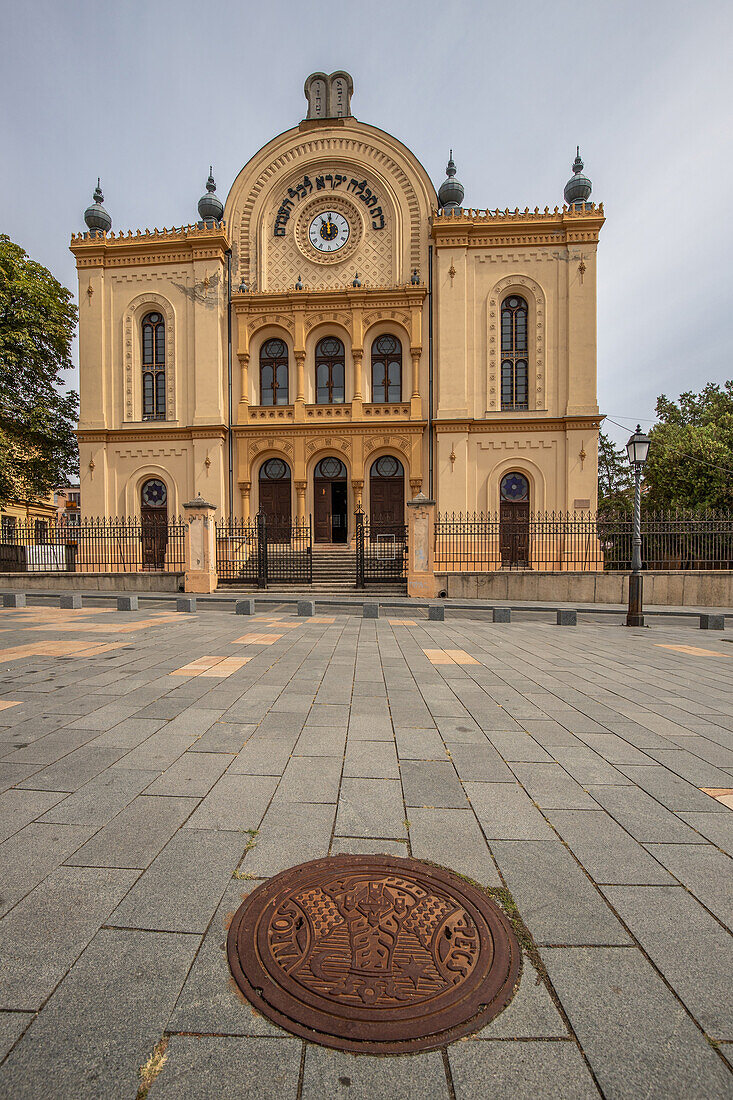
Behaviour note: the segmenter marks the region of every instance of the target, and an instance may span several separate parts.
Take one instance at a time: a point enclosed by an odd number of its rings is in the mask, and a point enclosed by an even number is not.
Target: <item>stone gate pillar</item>
[[[216,568],[216,531],[214,519],[216,508],[199,495],[194,500],[183,504],[184,516],[186,524],[185,551],[185,568],[184,587],[186,592],[199,593],[208,593],[216,590],[218,579]]]
[[[434,572],[434,553],[435,501],[429,499],[420,491],[413,500],[407,502],[408,514],[408,596],[427,598],[433,598],[437,595],[438,587]]]

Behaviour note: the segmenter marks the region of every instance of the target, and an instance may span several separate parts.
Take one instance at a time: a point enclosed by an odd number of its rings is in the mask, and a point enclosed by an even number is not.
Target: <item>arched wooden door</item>
[[[160,479],[148,479],[141,488],[141,526],[142,566],[144,570],[160,570],[164,569],[168,534],[167,488]]]
[[[281,458],[271,458],[261,465],[259,476],[259,507],[266,517],[268,540],[275,542],[289,542],[291,532],[291,471],[289,465]]]
[[[347,539],[347,472],[344,463],[335,457],[326,457],[317,464],[314,474],[314,536],[317,543],[345,543]]]
[[[390,455],[383,455],[372,464],[370,472],[370,522],[373,529],[377,529],[385,533],[399,534],[403,531],[405,522],[404,513],[404,469],[400,461]]]
[[[500,548],[502,567],[529,567],[529,523],[530,501],[529,484],[527,478],[520,473],[512,472],[503,477],[500,484]]]

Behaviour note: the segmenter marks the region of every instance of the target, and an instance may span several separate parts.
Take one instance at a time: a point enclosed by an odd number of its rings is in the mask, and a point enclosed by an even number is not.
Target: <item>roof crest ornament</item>
[[[319,71],[312,74],[305,80],[304,91],[308,104],[307,120],[351,117],[351,96],[353,92],[353,80],[349,73],[342,71],[336,71],[328,75]]]

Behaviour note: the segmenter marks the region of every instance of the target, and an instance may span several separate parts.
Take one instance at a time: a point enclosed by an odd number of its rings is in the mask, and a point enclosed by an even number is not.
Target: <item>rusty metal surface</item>
[[[438,1048],[480,1028],[504,1008],[513,995],[520,967],[520,948],[507,919],[485,894],[449,871],[410,859],[384,856],[337,856],[301,864],[274,877],[251,893],[235,915],[228,934],[227,949],[230,968],[240,990],[259,1012],[286,1030],[322,1045],[367,1053],[399,1053]]]

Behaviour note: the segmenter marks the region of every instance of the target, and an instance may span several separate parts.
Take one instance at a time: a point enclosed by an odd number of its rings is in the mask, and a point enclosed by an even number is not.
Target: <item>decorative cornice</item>
[[[152,441],[163,442],[179,440],[191,441],[195,438],[225,439],[227,434],[226,424],[215,424],[213,425],[200,425],[183,428],[143,428],[139,427],[120,429],[77,429],[75,435],[80,442],[115,442],[128,441],[133,442]]]
[[[306,437],[310,439],[321,439],[325,436],[375,436],[400,434],[414,436],[420,435],[428,425],[426,421],[386,421],[382,423],[361,424],[352,422],[339,422],[332,425],[323,424],[296,426],[290,425],[277,425],[276,432],[262,424],[242,425],[232,425],[232,431],[234,435],[246,436],[265,439],[278,438]]]
[[[431,235],[437,247],[508,247],[597,242],[600,230],[604,223],[603,205],[587,204],[578,209],[566,207],[531,211],[527,208],[523,211],[461,209],[453,212],[439,211],[431,217]]]
[[[227,226],[223,222],[213,228],[192,225],[175,229],[137,231],[133,236],[133,231],[92,235],[88,233],[72,234],[70,249],[76,257],[78,268],[131,266],[137,264],[170,263],[190,262],[201,259],[223,259],[230,245]]]
[[[552,417],[519,419],[515,416],[501,419],[479,420],[454,418],[434,421],[434,426],[437,433],[452,431],[460,431],[472,433],[497,433],[511,431],[519,433],[530,431],[534,432],[545,431],[592,430],[599,428],[604,418],[602,414],[583,417]]]
[[[261,313],[266,311],[311,312],[328,309],[381,308],[388,309],[396,307],[421,307],[427,294],[427,287],[422,285],[405,284],[401,286],[395,286],[330,289],[306,288],[302,291],[289,290],[285,291],[234,293],[231,298],[237,314]]]

